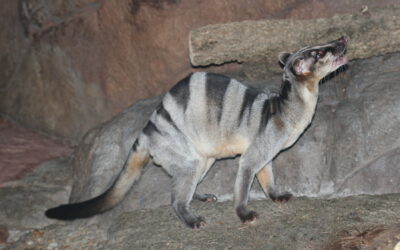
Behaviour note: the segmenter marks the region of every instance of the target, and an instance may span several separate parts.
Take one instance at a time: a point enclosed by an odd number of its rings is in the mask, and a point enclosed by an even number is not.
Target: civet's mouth
[[[335,57],[336,57],[333,63],[334,63],[334,66],[339,67],[349,62],[346,56],[345,55],[347,52],[347,44],[349,40],[349,38],[344,36],[342,37],[335,41],[336,45],[334,53]]]
[[[349,60],[347,58],[343,53],[342,55],[340,55],[335,59],[333,63],[334,63],[336,67],[339,67],[348,63]]]

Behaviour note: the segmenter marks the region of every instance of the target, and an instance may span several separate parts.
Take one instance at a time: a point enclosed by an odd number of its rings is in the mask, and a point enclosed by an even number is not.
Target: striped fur
[[[347,39],[342,38],[323,45],[304,48],[292,54],[282,53],[278,58],[284,70],[281,89],[278,95],[272,96],[245,86],[236,80],[219,74],[199,72],[191,74],[179,82],[166,94],[158,107],[137,139],[123,170],[112,186],[102,195],[91,200],[76,204],[64,205],[47,211],[46,215],[53,218],[66,219],[82,218],[106,211],[116,205],[124,196],[139,175],[141,169],[150,157],[157,164],[162,166],[173,178],[172,204],[179,218],[191,228],[201,228],[205,223],[203,218],[193,215],[189,209],[189,204],[193,197],[202,200],[215,199],[213,195],[195,193],[196,186],[203,178],[216,159],[241,155],[234,189],[235,207],[239,218],[244,222],[254,221],[257,216],[256,212],[247,210],[247,205],[250,187],[256,174],[263,189],[274,201],[286,201],[292,196],[288,193],[277,193],[274,188],[274,182],[272,170],[272,159],[282,150],[292,145],[310,123],[314,114],[318,95],[318,83],[325,76],[347,62],[343,56],[346,47]]]

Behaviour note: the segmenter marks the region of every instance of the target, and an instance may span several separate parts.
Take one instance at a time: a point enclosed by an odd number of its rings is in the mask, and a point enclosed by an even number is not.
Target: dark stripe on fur
[[[189,85],[192,74],[192,73],[177,83],[169,92],[174,98],[178,104],[182,106],[184,111],[186,110],[190,96],[190,87]]]
[[[159,130],[152,121],[149,121],[145,128],[143,129],[143,133],[149,136],[154,133],[157,133],[161,134],[161,132]]]
[[[247,108],[248,110],[249,108],[249,114],[251,113],[251,109],[252,105],[258,94],[258,91],[252,88],[247,88],[244,95],[242,105],[241,103],[241,107],[238,119],[238,124],[239,126],[242,122],[244,114]]]
[[[217,118],[218,124],[220,121],[222,116],[223,108],[224,97],[229,84],[231,80],[232,79],[228,77],[223,75],[212,73],[207,73],[206,78],[206,94],[207,102],[212,105],[208,105],[209,109],[210,109],[208,113],[210,114],[216,111]]]
[[[164,108],[163,103],[161,103],[157,110],[157,114],[161,116],[170,124],[178,131],[180,131],[180,130],[176,125],[174,121],[172,119],[168,111]]]
[[[291,90],[291,84],[289,80],[284,80],[281,86],[280,95],[279,95],[281,100],[284,101],[288,100],[289,94]]]
[[[288,99],[289,99],[289,95],[291,90],[291,84],[289,80],[285,79],[283,81],[279,95],[270,99],[265,100],[263,105],[262,110],[259,129],[259,133],[260,133],[264,130],[268,123],[268,122],[271,118],[271,116],[282,112],[283,106]]]
[[[132,146],[132,151],[136,151],[138,145],[138,141],[137,138]]]
[[[291,89],[291,84],[289,80],[284,80],[281,86],[281,90],[280,91],[279,96],[271,98],[270,101],[270,111],[271,115],[273,115],[282,111],[283,106],[289,98],[289,96]]]
[[[262,108],[260,122],[259,129],[259,133],[263,131],[266,127],[270,118],[271,118],[271,101],[268,99],[264,101]]]

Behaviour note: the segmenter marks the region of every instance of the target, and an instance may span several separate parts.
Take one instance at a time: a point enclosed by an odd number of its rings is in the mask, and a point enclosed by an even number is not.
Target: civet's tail
[[[71,204],[65,204],[54,208],[48,209],[45,213],[46,217],[63,220],[72,220],[80,218],[84,218],[92,216],[96,214],[102,213],[112,208],[120,202],[136,180],[139,178],[141,169],[147,164],[149,157],[148,151],[137,146],[137,142],[136,141],[123,168],[119,175],[109,189],[99,196],[83,202]]]

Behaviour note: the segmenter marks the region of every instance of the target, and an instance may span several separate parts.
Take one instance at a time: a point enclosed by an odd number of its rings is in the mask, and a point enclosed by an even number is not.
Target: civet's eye
[[[317,50],[316,53],[316,58],[319,59],[323,57],[324,57],[325,53],[325,52],[321,50]]]

